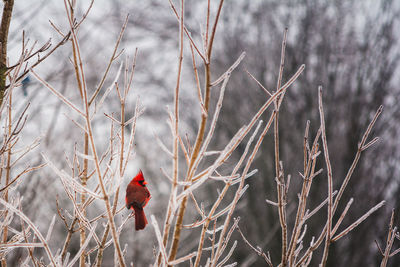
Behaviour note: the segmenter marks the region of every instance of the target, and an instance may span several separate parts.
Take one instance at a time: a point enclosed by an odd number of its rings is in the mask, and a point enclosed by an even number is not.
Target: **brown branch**
[[[309,126],[309,121],[306,127],[304,142],[304,150],[305,162],[303,180],[303,184],[301,192],[299,199],[298,209],[296,214],[295,227],[294,225],[292,236],[289,244],[288,253],[287,257],[288,257],[289,266],[292,266],[295,259],[295,248],[298,242],[298,241],[302,227],[307,218],[305,215],[305,211],[307,203],[307,199],[309,190],[310,190],[313,179],[319,172],[315,173],[316,159],[318,158],[314,156],[318,154],[318,142],[321,131],[319,130],[314,140],[310,155],[307,161],[307,156],[306,147],[307,143]],[[311,217],[312,213],[307,216]]]
[[[75,31],[74,24],[74,20],[73,13],[68,9],[66,0],[64,2],[64,3],[71,30],[72,39],[73,47],[72,45],[75,62],[74,66],[76,71],[76,76],[84,107],[85,120],[89,138],[89,143],[91,151],[94,161],[95,168],[104,202],[107,211],[107,215],[108,221],[110,225],[112,236],[115,248],[118,258],[119,264],[123,267],[125,266],[125,262],[119,242],[119,238],[117,232],[111,207],[110,200],[105,187],[103,180],[102,174],[100,168],[100,164],[96,149],[95,140],[94,140],[92,127],[89,108],[89,102],[82,62],[78,41]]]
[[[11,164],[12,148],[11,143],[8,144],[7,159],[5,168],[6,172],[5,183],[7,186],[10,182],[11,170]],[[8,107],[7,119],[8,119],[7,135],[11,137],[12,131],[12,98],[13,88],[11,88],[8,98],[9,102]],[[7,243],[8,235],[8,226],[9,225],[5,224],[2,230],[3,234],[2,241],[3,244]],[[8,186],[5,187],[4,199],[5,203],[9,201],[8,189],[7,191]],[[1,260],[2,266],[6,267],[7,266],[7,262],[5,258]],[[6,209],[4,217],[6,218],[8,213],[8,209]]]
[[[103,86],[112,64],[116,58],[116,54],[121,40],[122,38],[128,22],[129,15],[127,15],[124,23],[122,27],[116,42],[113,52],[111,56],[108,64],[100,82],[92,96],[89,101],[89,107],[95,99],[98,94],[102,88]]]
[[[190,32],[188,30],[184,24],[183,25],[183,29],[190,42],[190,43],[195,49],[199,55],[203,60],[204,64],[205,63],[208,61],[198,48],[191,36]],[[179,15],[172,1],[170,0],[169,0],[170,6],[179,22],[181,22],[182,18]]]
[[[46,163],[34,167],[28,168],[27,168],[20,173],[5,186],[4,187],[0,189],[0,193],[1,192],[5,190],[19,179],[23,175],[30,172],[41,168],[45,166],[46,164]]]
[[[42,62],[48,57],[61,46],[65,44],[68,40],[70,37],[71,32],[68,32],[62,40],[55,46],[44,56],[37,60],[30,68],[26,70],[20,75],[16,78],[16,83],[17,83],[23,80],[24,77],[34,68]],[[8,89],[10,85],[8,85],[7,84],[6,89]]]
[[[322,97],[322,87],[320,86],[318,91],[319,101],[319,108],[322,137],[324,152],[324,156],[327,168],[328,184],[328,206],[327,227],[327,231],[326,235],[324,251],[321,263],[320,265],[323,267],[326,265],[330,243],[331,243],[332,228],[333,206],[333,182],[332,169],[330,161],[328,148],[326,135],[325,124]]]
[[[24,60],[25,63],[27,61],[36,55],[43,52],[47,50],[51,47],[51,39],[49,39],[45,44],[34,52],[32,52],[28,53],[28,55]],[[15,64],[11,66],[10,65],[7,69],[7,72],[9,72],[14,68],[20,64],[19,62]],[[33,47],[32,48],[33,50]]]
[[[273,265],[270,258],[264,253],[260,247],[255,248],[245,237],[241,230],[240,229],[240,228],[237,224],[237,227],[236,227],[242,238],[245,242],[252,250],[256,252],[258,256],[262,256],[267,264],[269,265],[267,266],[273,267]]]
[[[199,266],[200,262],[201,255],[203,250],[204,240],[205,235],[209,225],[216,210],[219,206],[221,202],[226,194],[231,184],[231,182],[227,182],[224,188],[220,194],[217,200],[214,204],[207,217],[205,222],[204,222],[200,239],[198,247],[197,256],[194,265],[195,267]],[[261,125],[261,123],[259,123],[249,140],[241,157],[232,172],[232,176],[236,174],[248,153],[250,146],[254,140],[255,137]],[[215,242],[215,235],[213,238],[213,242]],[[213,221],[216,222],[217,218]],[[214,226],[215,228],[215,224],[214,222]]]
[[[276,117],[276,111],[274,111],[270,118],[263,131],[259,137],[244,167],[241,178],[239,186],[236,192],[231,206],[224,223],[223,229],[220,235],[218,243],[218,247],[215,253],[215,257],[212,259],[211,266],[214,267],[217,265],[219,257],[222,255],[224,249],[223,246],[223,242],[226,233],[235,208],[240,197],[240,194],[244,186],[245,177],[262,143],[273,121]]]
[[[181,9],[179,35],[179,46],[178,69],[177,78],[175,90],[174,101],[174,121],[173,138],[173,170],[172,177],[173,181],[171,191],[171,197],[175,197],[174,193],[177,186],[179,166],[178,167],[179,157],[179,149],[178,145],[179,137],[179,96],[181,76],[182,69],[183,55],[183,48],[184,14],[184,0],[181,0]],[[178,248],[182,221],[180,221],[180,225],[178,225],[178,221],[174,232],[173,241],[169,254],[168,262],[175,260]]]
[[[361,148],[365,147],[365,144],[372,129],[383,110],[383,106],[381,105],[376,112],[372,120],[368,126],[359,144],[357,152],[355,157],[350,168],[349,169],[339,190],[338,196],[335,198],[335,202],[333,208],[333,213],[335,212],[338,206],[340,200],[349,181],[361,156],[361,154],[364,150]]]
[[[202,113],[200,125],[196,139],[188,168],[187,177],[186,181],[191,181],[194,174],[193,169],[194,164],[198,157],[203,140],[205,132],[211,92],[211,78],[210,63],[212,46],[215,35],[216,29],[218,22],[220,13],[222,9],[223,0],[220,0],[220,2],[215,20],[213,27],[212,33],[208,45],[208,49],[206,57],[205,68],[205,93],[204,106],[206,114]],[[174,231],[174,235],[170,255],[176,254],[180,238],[180,233],[182,228],[183,216],[185,212],[187,203],[187,196],[185,196],[183,200],[179,209],[176,223]],[[164,230],[164,239],[166,235]]]
[[[14,4],[14,0],[3,0],[4,3],[1,23],[0,28],[0,106],[2,105],[5,93],[6,87],[6,82],[7,62],[7,54],[8,36],[9,30],[12,14]],[[4,260],[1,262],[6,265],[6,261]]]
[[[380,106],[376,112],[372,120],[366,130],[359,144],[357,152],[352,164],[349,169],[339,190],[338,194],[336,198],[333,206],[332,213],[334,214],[336,210],[342,195],[357,165],[363,151],[362,148],[365,144],[372,129],[383,109],[383,106]],[[327,232],[327,225],[326,223],[320,235],[317,240],[318,241],[313,242],[301,258],[296,264],[296,267],[301,266],[320,245],[322,242]]]
[[[281,257],[281,261],[282,267],[285,267],[287,263],[287,230],[286,211],[285,202],[286,204],[285,183],[284,176],[279,165],[280,163],[279,140],[279,108],[282,101],[284,97],[285,91],[276,98],[274,102],[276,115],[274,121],[274,141],[275,163],[275,173],[277,182],[278,204],[278,209],[279,219],[281,227],[281,236],[282,244]],[[287,29],[285,29],[282,43],[281,54],[281,58],[276,90],[277,92],[281,86],[284,66],[285,58],[285,54],[287,35]]]

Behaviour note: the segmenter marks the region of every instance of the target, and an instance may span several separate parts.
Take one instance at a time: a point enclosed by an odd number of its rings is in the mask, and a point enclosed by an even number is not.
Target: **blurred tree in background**
[[[352,215],[347,218],[350,222],[361,216],[367,208],[382,199],[389,200],[385,211],[373,216],[347,237],[341,244],[332,246],[335,255],[342,256],[329,258],[329,266],[370,266],[377,263],[380,258],[372,241],[378,237],[375,229],[385,229],[392,208],[397,207],[399,192],[398,181],[399,173],[398,130],[400,109],[396,103],[400,93],[397,83],[399,79],[399,31],[397,31],[399,7],[394,1],[274,1],[227,3],[224,15],[225,27],[221,48],[216,55],[220,55],[221,67],[227,64],[243,50],[248,52],[245,67],[263,84],[270,89],[275,89],[280,56],[280,41],[283,27],[289,27],[285,72],[294,73],[299,64],[305,63],[306,69],[293,89],[289,91],[280,116],[281,146],[281,157],[286,173],[293,174],[292,187],[296,187],[302,180],[298,173],[302,168],[301,149],[306,120],[311,120],[311,128],[315,135],[319,123],[318,100],[315,96],[319,84],[326,90],[326,127],[333,169],[334,182],[338,185],[344,178],[355,155],[358,143],[377,107],[383,103],[385,109],[383,119],[379,121],[374,134],[381,137],[380,144],[364,155],[345,194],[344,199],[355,198]],[[275,247],[272,258],[280,258],[279,231],[274,231],[278,219],[275,207],[267,206],[263,199],[274,197],[274,160],[273,139],[269,138],[264,144],[261,155],[256,165],[261,177],[250,182],[250,193],[246,196],[248,209],[243,215],[246,220],[248,234],[265,249]],[[221,129],[221,137],[231,135],[253,108],[263,103],[264,92],[257,89],[255,82],[243,71],[233,77],[230,99],[226,103],[223,115],[225,124]],[[320,190],[326,190],[325,186],[321,185],[321,179],[317,179],[314,186],[321,189],[312,192],[310,206],[316,206],[321,199]],[[320,221],[314,221],[315,225],[320,225]],[[325,213],[319,219],[324,220]],[[243,251],[242,257],[248,254]]]

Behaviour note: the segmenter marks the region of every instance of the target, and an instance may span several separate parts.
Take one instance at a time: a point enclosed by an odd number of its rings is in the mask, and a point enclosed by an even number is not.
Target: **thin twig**
[[[332,169],[330,161],[327,142],[325,126],[325,122],[324,115],[322,97],[322,87],[320,86],[318,91],[319,101],[319,108],[322,137],[323,146],[324,150],[324,156],[327,168],[328,184],[328,203],[327,230],[324,251],[320,266],[324,267],[326,264],[329,248],[331,242],[332,228],[333,204],[333,180]]]
[[[271,267],[273,267],[273,265],[270,258],[262,251],[260,247],[255,248],[245,237],[241,230],[239,226],[237,226],[237,229],[240,234],[245,242],[251,249],[257,253],[257,255],[262,256],[267,264]]]

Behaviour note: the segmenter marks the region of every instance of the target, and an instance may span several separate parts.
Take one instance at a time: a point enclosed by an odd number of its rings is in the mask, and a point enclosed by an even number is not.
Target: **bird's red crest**
[[[132,181],[137,182],[144,181],[144,177],[142,172],[143,171],[139,170],[138,174],[134,177]]]

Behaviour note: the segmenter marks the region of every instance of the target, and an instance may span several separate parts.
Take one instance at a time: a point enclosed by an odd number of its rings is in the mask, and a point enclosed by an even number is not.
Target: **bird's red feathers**
[[[147,182],[144,179],[141,169],[138,174],[134,177],[128,185],[126,191],[126,198],[125,196],[126,204],[126,208],[134,210],[135,214],[135,229],[138,230],[144,229],[147,223],[148,223],[145,215],[143,209],[147,204],[151,197],[150,193],[146,186]]]
[[[132,179],[131,183],[134,182],[140,183],[138,182],[142,181],[145,181],[144,178],[143,174],[141,170],[139,170],[138,174]],[[144,183],[147,184],[147,182]]]
[[[135,212],[135,229],[136,231],[144,229],[148,222],[143,209],[139,209],[133,208]]]

